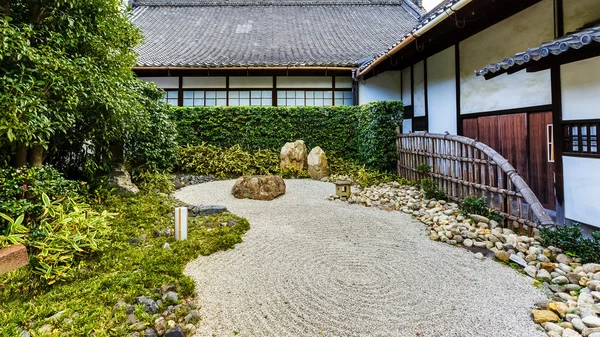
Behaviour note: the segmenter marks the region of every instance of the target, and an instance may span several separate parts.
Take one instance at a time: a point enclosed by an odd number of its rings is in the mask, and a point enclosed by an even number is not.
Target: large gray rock
[[[240,177],[233,186],[232,191],[233,196],[239,199],[244,198],[259,200],[272,200],[284,194],[286,190],[286,186],[284,180],[278,176],[248,176],[244,177]]]
[[[175,327],[167,330],[165,334],[165,337],[184,337],[186,336],[182,328],[180,327]]]
[[[325,153],[319,146],[313,148],[308,155],[307,164],[308,162],[308,172],[311,178],[317,180],[321,180],[321,179],[329,176],[328,162]]]
[[[307,148],[303,140],[297,140],[294,142],[289,142],[284,145],[281,150],[280,155],[280,169],[283,171],[293,169],[291,170],[301,171],[307,168]]]
[[[131,181],[131,177],[130,175],[121,164],[115,164],[113,169],[106,179],[107,186],[114,188],[114,192],[119,195],[124,195],[124,196],[137,194],[139,192],[139,188]]]

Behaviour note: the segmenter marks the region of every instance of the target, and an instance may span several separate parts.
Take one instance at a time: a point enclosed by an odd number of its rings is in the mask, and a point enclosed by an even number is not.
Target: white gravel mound
[[[425,234],[425,226],[406,214],[325,200],[334,190],[333,184],[307,180],[286,180],[287,193],[272,201],[238,200],[230,194],[234,180],[213,182],[187,187],[176,192],[176,197],[189,204],[219,204],[250,221],[251,229],[235,249],[199,258],[188,265],[185,272],[196,281],[202,319],[196,336],[262,336],[415,337],[527,337],[546,336],[530,319],[530,310],[536,302],[544,299],[543,294],[531,285],[531,280],[492,260],[478,260],[468,251],[430,240]]]

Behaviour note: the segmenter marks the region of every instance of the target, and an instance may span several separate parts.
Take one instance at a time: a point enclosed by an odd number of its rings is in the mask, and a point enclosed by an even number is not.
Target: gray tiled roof
[[[276,1],[277,5],[270,4],[269,0],[222,0],[218,3],[199,0],[138,0],[130,20],[142,30],[146,38],[145,42],[137,48],[139,66],[221,67],[270,66],[356,66],[362,58],[370,58],[383,52],[402,35],[414,27],[421,11],[406,0],[385,1],[375,0],[329,0],[325,1],[285,0]],[[228,5],[232,2],[244,5]]]
[[[410,29],[399,34],[400,38],[398,39],[388,46],[388,48],[384,50],[380,53],[376,55],[372,58],[360,64],[359,70],[363,70],[371,64],[377,59],[383,56],[416,32],[430,22],[435,19],[439,16],[445,13],[452,13],[451,7],[460,0],[443,0],[443,1],[427,13],[421,16],[414,26]]]
[[[492,63],[481,69],[474,72],[478,76],[484,76],[488,74],[502,73],[512,67],[526,65],[535,62],[552,55],[559,55],[572,50],[576,50],[591,44],[600,43],[600,23],[596,23],[590,27],[585,27],[549,42],[544,43],[537,47],[531,48],[523,52],[518,53],[510,57],[504,59],[498,62]]]

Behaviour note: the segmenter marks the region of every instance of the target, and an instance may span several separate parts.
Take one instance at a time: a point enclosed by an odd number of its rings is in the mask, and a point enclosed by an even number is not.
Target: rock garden
[[[527,235],[527,231],[512,230],[502,226],[502,220],[486,209],[483,199],[471,198],[461,205],[443,200],[427,198],[421,188],[392,182],[364,188],[359,187],[346,202],[389,211],[399,211],[412,215],[421,221],[428,229],[430,239],[442,242],[472,251],[474,259],[495,259],[520,271],[532,280],[532,285],[538,287],[548,298],[531,310],[532,319],[543,327],[549,336],[554,337],[562,336],[569,337],[600,337],[600,268],[600,264],[587,262],[569,252],[552,245],[553,243],[566,244],[557,239],[557,231],[534,229],[531,236]],[[576,229],[563,229],[565,238],[570,238],[581,247],[591,246],[592,252],[600,249],[595,239],[583,239]],[[488,214],[469,214],[468,210],[483,209]],[[329,196],[329,200],[339,199],[338,195]],[[586,256],[590,261],[590,253]]]

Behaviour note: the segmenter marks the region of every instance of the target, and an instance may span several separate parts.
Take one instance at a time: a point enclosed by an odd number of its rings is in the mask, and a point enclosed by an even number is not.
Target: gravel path
[[[427,239],[424,225],[402,212],[390,212],[324,199],[335,190],[332,184],[306,180],[286,180],[287,194],[273,201],[238,200],[229,194],[234,181],[219,181],[184,188],[176,193],[176,197],[189,204],[218,204],[227,206],[231,212],[248,218],[252,228],[235,249],[200,258],[188,264],[185,272],[196,281],[203,320],[196,336],[266,336],[409,337],[413,336],[430,337],[528,337],[545,336],[531,320],[529,310],[535,302],[545,298],[531,284],[531,280],[506,267],[490,260],[479,261],[468,251]]]

